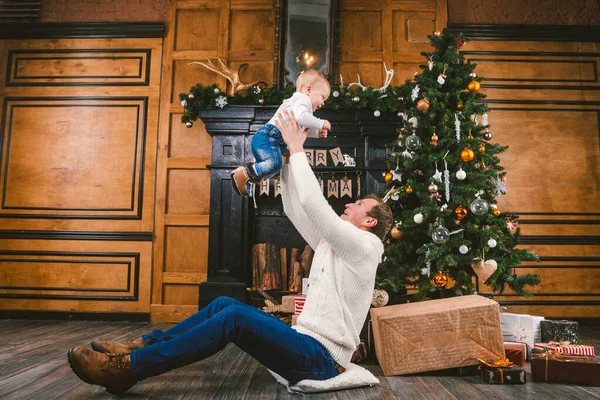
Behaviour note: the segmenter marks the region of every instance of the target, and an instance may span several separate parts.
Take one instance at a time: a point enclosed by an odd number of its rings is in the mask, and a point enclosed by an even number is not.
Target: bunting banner
[[[340,147],[336,147],[338,148],[330,149],[329,152],[330,154],[335,166],[336,166],[344,161],[344,158],[341,151]]]
[[[337,180],[329,180],[328,183],[328,196],[326,197],[334,197],[339,198],[339,181]]]
[[[276,197],[280,195],[281,193],[281,180],[279,177],[275,180],[274,185],[274,197]]]
[[[315,151],[311,149],[305,149],[305,153],[307,158],[310,165],[313,166],[315,165],[314,160],[314,155]]]
[[[269,196],[270,188],[270,179],[263,179],[260,181],[260,185],[259,196],[261,196],[265,193],[268,197]]]
[[[338,181],[340,182],[340,198],[344,196],[348,196],[348,197],[352,198],[352,182],[346,175],[342,180]]]
[[[315,150],[315,165],[318,166],[320,165],[327,166],[327,151],[325,150]]]

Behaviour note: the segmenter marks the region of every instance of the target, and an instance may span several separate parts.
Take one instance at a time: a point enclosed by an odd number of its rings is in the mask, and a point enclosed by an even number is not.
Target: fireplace
[[[249,106],[230,106],[222,110],[202,111],[199,116],[212,138],[210,209],[208,277],[206,282],[201,283],[199,291],[199,306],[203,307],[218,296],[226,295],[245,302],[247,298],[246,287],[252,286],[251,253],[253,244],[270,242],[287,249],[304,247],[305,242],[284,214],[280,196],[275,197],[271,191],[269,195],[256,196],[257,209],[252,199],[239,197],[232,189],[230,174],[233,169],[252,159],[250,145],[252,136],[258,128],[269,120],[276,110],[276,106]],[[385,159],[386,147],[397,135],[396,129],[401,119],[394,114],[383,114],[376,118],[371,110],[339,111],[325,108],[317,111],[315,115],[330,121],[333,128],[327,139],[308,139],[304,148],[323,154],[339,148],[341,153],[349,155],[355,162],[355,166],[336,165],[328,154],[327,165],[314,165],[312,170],[326,182],[346,179],[352,182],[352,197],[328,197],[329,202],[338,213],[342,213],[343,205],[369,193],[379,193],[384,186],[383,174],[386,170]],[[271,186],[276,182],[272,178]],[[329,191],[326,185],[325,194]]]

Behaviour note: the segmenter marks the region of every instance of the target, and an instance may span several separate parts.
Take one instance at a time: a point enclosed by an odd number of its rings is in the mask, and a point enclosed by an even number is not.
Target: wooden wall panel
[[[162,38],[65,39],[0,40],[0,77],[0,101],[2,105],[0,129],[0,308],[36,311],[117,312],[149,313],[154,213],[154,196]]]
[[[600,204],[599,200],[600,152],[600,94],[597,73],[600,56],[598,43],[545,42],[471,41],[465,46],[464,51],[469,60],[477,64],[476,72],[483,77],[482,90],[488,97],[490,130],[494,135],[494,140],[510,148],[500,156],[501,163],[507,170],[507,195],[497,197],[500,210],[518,213],[522,237],[521,246],[533,250],[541,259],[540,263],[527,262],[514,270],[518,274],[531,272],[541,275],[541,284],[531,289],[535,297],[527,299],[516,295],[509,290],[496,298],[508,307],[508,311],[528,313],[550,317],[600,317],[600,276],[598,272],[600,257]],[[481,284],[480,291],[488,293],[489,289]]]

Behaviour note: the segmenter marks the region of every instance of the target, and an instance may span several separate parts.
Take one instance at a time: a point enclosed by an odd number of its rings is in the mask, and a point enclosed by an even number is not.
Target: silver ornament
[[[462,254],[466,254],[469,250],[469,248],[465,245],[461,245],[459,248],[459,252]]]
[[[433,183],[431,183],[428,187],[428,189],[430,193],[434,193],[438,192],[438,186]]]
[[[375,110],[374,112],[374,116],[377,117],[379,117],[381,114],[379,110]]]
[[[360,102],[360,98],[359,96],[355,96],[354,98],[353,96],[353,101],[356,103]]]
[[[497,245],[497,241],[495,239],[491,238],[490,238],[487,243],[490,248],[495,248]]]
[[[340,97],[339,96],[340,93],[337,91],[333,91],[332,94],[334,98]]]
[[[187,121],[185,124],[187,128],[191,128],[193,125],[194,124],[190,121]]]
[[[471,203],[470,206],[471,211],[476,215],[483,215],[488,212],[489,208],[489,205],[487,201],[478,198]]]
[[[191,93],[188,94],[188,98],[189,100],[193,100],[195,99],[195,95]]]
[[[413,132],[413,134],[407,137],[405,141],[405,145],[408,150],[414,151],[420,148],[421,144],[420,138],[415,134]]]
[[[440,226],[433,231],[432,236],[433,241],[438,244],[442,244],[446,243],[449,239],[450,237],[450,233],[448,229],[444,227]]]

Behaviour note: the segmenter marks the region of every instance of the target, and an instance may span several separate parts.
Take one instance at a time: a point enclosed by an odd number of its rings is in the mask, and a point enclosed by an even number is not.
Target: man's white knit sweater
[[[372,233],[358,228],[351,223],[340,218],[326,201],[304,153],[296,153],[291,156],[289,165],[284,165],[281,172],[281,189],[284,211],[299,232],[315,252],[309,278],[309,287],[305,304],[294,328],[299,332],[312,337],[325,346],[335,361],[346,368],[350,363],[352,355],[360,341],[359,336],[371,303],[377,267],[383,253],[383,245],[379,238]]]

